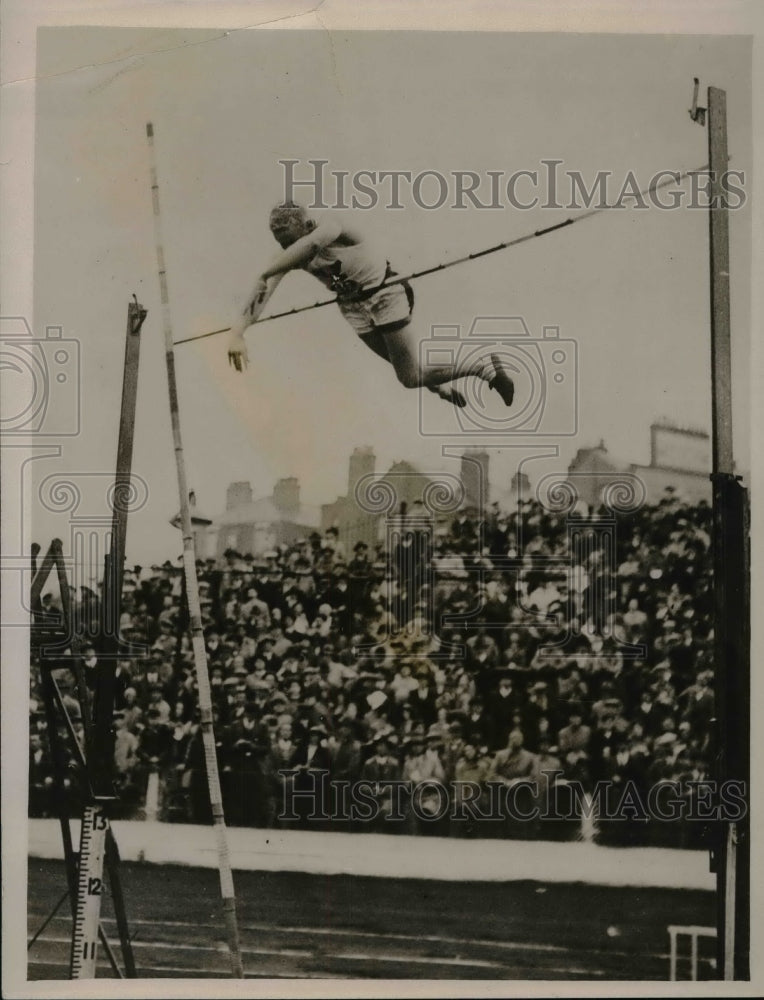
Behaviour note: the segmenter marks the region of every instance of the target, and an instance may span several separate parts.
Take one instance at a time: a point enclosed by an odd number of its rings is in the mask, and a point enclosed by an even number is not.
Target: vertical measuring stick
[[[103,891],[103,871],[106,837],[110,825],[102,805],[89,805],[84,808],[81,830],[76,916],[72,941],[71,979],[95,979],[101,902]]]

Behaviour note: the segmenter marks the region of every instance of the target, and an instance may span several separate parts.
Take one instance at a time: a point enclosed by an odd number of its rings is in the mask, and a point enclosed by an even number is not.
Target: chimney
[[[230,482],[227,490],[226,505],[226,510],[230,510],[243,505],[250,504],[253,498],[252,488],[249,481]]]
[[[373,450],[369,445],[355,448],[349,460],[348,483],[347,495],[350,500],[354,500],[357,483],[366,475],[373,474],[375,470],[376,458]]]
[[[299,480],[295,477],[279,479],[274,488],[273,497],[273,502],[276,508],[284,515],[293,519],[297,516],[300,506],[300,489]]]
[[[527,474],[517,471],[513,475],[511,481],[511,493],[514,498],[518,499],[527,500],[531,498],[531,486]]]
[[[483,513],[487,507],[489,495],[489,454],[483,450],[469,449],[463,453],[461,463],[461,479],[465,493],[465,506],[473,506]]]

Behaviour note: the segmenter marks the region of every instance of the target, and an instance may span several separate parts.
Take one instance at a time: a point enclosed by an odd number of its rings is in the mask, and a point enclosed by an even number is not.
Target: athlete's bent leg
[[[376,354],[387,362],[392,364],[386,342],[386,334],[382,331],[376,330],[371,332],[360,335],[360,340]],[[429,390],[443,399],[460,408],[466,407],[467,401],[463,394],[452,385],[446,384],[427,386]]]
[[[419,353],[420,341],[410,323],[404,327],[384,334],[388,354],[400,383],[408,388],[424,387],[437,391],[439,387],[460,378],[471,376],[487,381],[490,387],[498,391],[506,405],[511,405],[515,386],[504,370],[497,355],[477,358],[472,357],[451,365],[445,365],[422,368]],[[466,401],[459,392],[459,398],[465,401],[456,405],[465,405]],[[455,401],[450,393],[448,398]]]

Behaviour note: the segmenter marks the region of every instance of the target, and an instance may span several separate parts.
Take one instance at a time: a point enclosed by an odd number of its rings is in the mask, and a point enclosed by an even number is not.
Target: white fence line
[[[713,891],[716,885],[705,852],[646,847],[614,848],[591,843],[459,838],[247,828],[230,828],[230,839],[233,863],[235,869],[463,881],[501,881],[578,882],[615,886],[638,886]],[[113,827],[123,861],[215,867],[216,861],[211,827],[141,821],[114,821]],[[30,857],[59,859],[62,855],[60,830],[55,819],[31,819],[28,824]],[[72,820],[72,830],[76,840],[79,821]]]

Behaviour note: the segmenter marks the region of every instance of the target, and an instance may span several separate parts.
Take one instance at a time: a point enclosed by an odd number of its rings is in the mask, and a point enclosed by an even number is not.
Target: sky
[[[65,441],[61,457],[37,462],[38,481],[58,473],[93,484],[114,469],[127,304],[133,292],[149,311],[142,338],[133,471],[146,485],[147,500],[128,526],[128,560],[145,564],[178,555],[180,535],[167,523],[178,507],[150,196],[146,122],[154,123],[172,324],[176,340],[228,325],[275,246],[267,230],[268,210],[283,193],[282,159],[328,159],[327,170],[491,171],[539,170],[550,157],[591,180],[599,170],[612,171],[616,191],[630,170],[645,187],[657,171],[697,168],[707,163],[707,133],[688,118],[693,79],[727,90],[730,167],[751,174],[750,41],[742,37],[290,31],[170,31],[56,27],[38,33],[35,164],[34,327],[38,337],[51,325],[79,343],[81,433]],[[476,316],[523,317],[534,339],[549,325],[578,345],[576,434],[526,439],[525,455],[552,449],[554,470],[564,470],[577,450],[604,440],[611,454],[623,462],[648,463],[650,423],[663,417],[683,426],[711,430],[707,211],[610,211],[537,240],[416,282],[415,326],[425,338],[433,325],[468,327]],[[430,472],[454,468],[442,451],[476,443],[453,432],[452,413],[441,401],[397,385],[393,371],[358,342],[334,305],[256,327],[249,332],[250,368],[241,376],[228,366],[224,335],[176,348],[183,443],[189,481],[205,514],[221,513],[230,480],[251,480],[256,497],[269,495],[277,478],[296,475],[307,503],[329,502],[346,491],[348,456],[356,445],[374,446],[378,471],[403,458]],[[566,209],[424,210],[407,198],[402,210],[355,211],[352,219],[381,244],[400,273],[446,261],[561,221],[575,213]],[[730,218],[735,440],[738,468],[748,469],[750,213],[744,208]],[[309,275],[289,274],[270,303],[275,311],[326,297]],[[40,539],[66,534],[68,514],[38,506],[33,516]],[[519,450],[493,451],[492,477],[508,484]],[[427,427],[443,430],[442,436],[420,434],[420,407]]]

